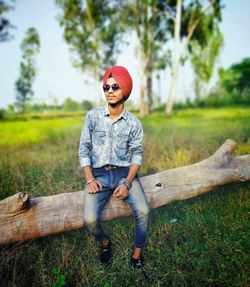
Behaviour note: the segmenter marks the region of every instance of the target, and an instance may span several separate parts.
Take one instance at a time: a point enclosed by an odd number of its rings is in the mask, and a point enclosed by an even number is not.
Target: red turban
[[[131,77],[128,71],[125,67],[119,66],[112,66],[108,68],[107,69],[103,78],[103,83],[104,85],[107,81],[109,77],[110,77],[114,78],[119,85],[123,93],[124,99],[125,100],[127,100],[132,90],[133,82]]]

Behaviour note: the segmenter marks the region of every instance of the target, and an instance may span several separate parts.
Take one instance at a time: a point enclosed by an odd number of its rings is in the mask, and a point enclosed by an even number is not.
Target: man
[[[85,191],[84,221],[90,234],[94,236],[96,240],[100,242],[100,261],[105,264],[110,264],[112,256],[111,241],[104,232],[100,222],[101,213],[110,196],[114,196],[118,200],[123,200],[131,206],[135,219],[135,230],[134,247],[131,259],[131,265],[135,268],[141,268],[143,263],[142,260],[142,250],[145,245],[147,233],[148,219],[148,206],[144,192],[137,176],[137,173],[142,163],[142,148],[143,130],[140,121],[133,115],[125,109],[124,104],[130,95],[132,88],[132,79],[127,69],[121,66],[112,66],[107,69],[103,78],[103,89],[107,102],[107,106],[95,109],[88,112],[80,138],[79,155],[80,165],[83,169],[87,183]]]

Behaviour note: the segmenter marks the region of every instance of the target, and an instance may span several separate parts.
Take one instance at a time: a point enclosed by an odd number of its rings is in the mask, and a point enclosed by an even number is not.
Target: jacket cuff
[[[91,162],[89,158],[81,158],[80,161],[80,166],[81,168],[85,166],[91,166]]]
[[[142,157],[141,155],[133,155],[132,158],[131,163],[134,164],[142,165],[142,160],[143,162]]]

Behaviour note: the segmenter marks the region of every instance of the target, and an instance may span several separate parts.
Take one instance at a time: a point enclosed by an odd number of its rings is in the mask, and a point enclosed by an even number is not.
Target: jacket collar
[[[124,107],[123,111],[119,118],[125,118],[123,119],[127,120],[128,112],[126,108]],[[108,107],[108,103],[107,105],[103,107],[104,115],[106,116],[110,116],[110,113]]]

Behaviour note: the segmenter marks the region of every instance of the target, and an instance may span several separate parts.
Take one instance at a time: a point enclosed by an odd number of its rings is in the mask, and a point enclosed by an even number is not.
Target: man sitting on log
[[[135,268],[141,268],[143,263],[142,260],[142,250],[145,245],[148,226],[148,215],[149,209],[143,189],[137,176],[137,173],[142,163],[142,149],[143,131],[141,123],[137,118],[125,109],[124,104],[130,95],[132,88],[132,79],[127,69],[121,66],[112,66],[107,69],[103,78],[103,89],[108,105],[92,110],[87,114],[80,138],[79,155],[80,165],[83,169],[87,183],[84,193],[85,198],[84,215],[84,221],[90,234],[94,236],[96,240],[100,242],[100,261],[105,264],[110,265],[112,257],[111,240],[104,232],[100,222],[101,213],[108,200],[112,195],[118,200],[123,200],[129,204],[132,209],[135,220],[135,229],[134,248],[130,259],[131,265]],[[129,190],[133,186],[133,190]]]

